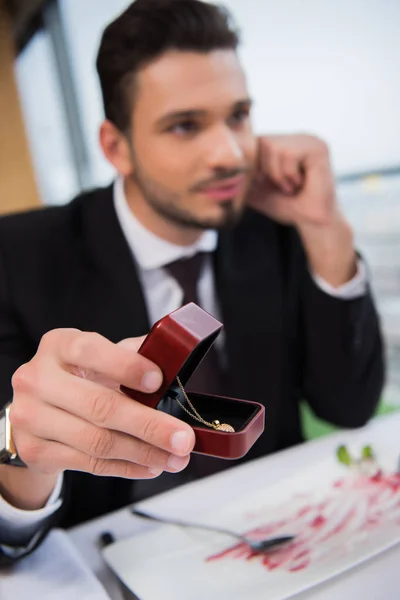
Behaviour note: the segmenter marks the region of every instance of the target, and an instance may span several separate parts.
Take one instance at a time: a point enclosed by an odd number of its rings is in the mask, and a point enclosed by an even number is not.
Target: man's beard
[[[179,205],[179,195],[167,189],[144,175],[140,168],[138,170],[136,161],[136,168],[132,178],[135,184],[143,196],[145,200],[157,214],[172,223],[188,229],[202,229],[200,230],[230,228],[236,225],[242,216],[243,208],[235,206],[234,198],[218,204],[222,209],[222,215],[217,218],[211,219],[195,217],[192,213]]]

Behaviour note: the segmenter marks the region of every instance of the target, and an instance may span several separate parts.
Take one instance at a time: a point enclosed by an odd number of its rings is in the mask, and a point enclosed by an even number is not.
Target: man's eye
[[[239,124],[245,121],[249,118],[250,114],[250,113],[249,109],[240,109],[236,111],[232,114],[231,121],[234,124]]]
[[[185,121],[178,123],[175,124],[170,127],[169,131],[178,135],[184,135],[196,133],[198,130],[198,126],[196,122],[187,120],[189,121]]]

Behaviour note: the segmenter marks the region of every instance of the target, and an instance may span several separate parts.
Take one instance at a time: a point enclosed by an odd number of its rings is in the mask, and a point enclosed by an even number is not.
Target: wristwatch
[[[12,430],[9,415],[11,405],[10,401],[4,408],[0,410],[0,464],[8,464],[8,465],[24,467],[26,466],[19,457],[12,438]]]

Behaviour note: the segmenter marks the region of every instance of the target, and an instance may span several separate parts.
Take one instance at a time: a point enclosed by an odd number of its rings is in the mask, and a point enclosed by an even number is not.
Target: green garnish
[[[350,455],[350,454],[346,446],[342,445],[338,447],[337,452],[337,457],[340,462],[347,466],[350,466],[354,462]]]
[[[376,461],[376,456],[371,445],[367,445],[363,447],[360,458],[354,459],[350,454],[349,449],[344,445],[340,445],[337,449],[336,453],[338,461],[348,467],[354,467],[361,473],[366,473],[365,468],[369,473],[371,466],[375,465],[378,468]]]
[[[374,459],[375,457],[372,447],[369,444],[368,446],[364,446],[362,450],[362,458],[365,459]]]

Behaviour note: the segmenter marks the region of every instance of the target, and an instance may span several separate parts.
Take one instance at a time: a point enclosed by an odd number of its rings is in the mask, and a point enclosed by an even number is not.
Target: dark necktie
[[[182,289],[184,294],[182,305],[193,302],[200,306],[198,295],[198,283],[204,267],[207,254],[201,252],[189,258],[181,259],[163,266],[168,272],[178,283]],[[223,372],[220,366],[218,353],[215,348],[215,342],[188,382],[187,386],[190,390],[203,393],[218,394],[224,395],[224,377]]]
[[[134,502],[138,502],[150,495],[163,492],[183,483],[186,483],[223,469],[227,466],[227,461],[200,455],[192,454],[188,467],[183,471],[177,474],[165,472],[155,480],[146,480],[136,481],[134,487]],[[193,302],[199,305],[198,292],[198,284],[207,254],[199,253],[190,258],[178,260],[163,267],[178,283],[182,289],[184,294],[182,305]],[[219,365],[219,357],[214,344],[191,377],[186,387],[188,390],[216,395],[226,395],[223,372]]]

